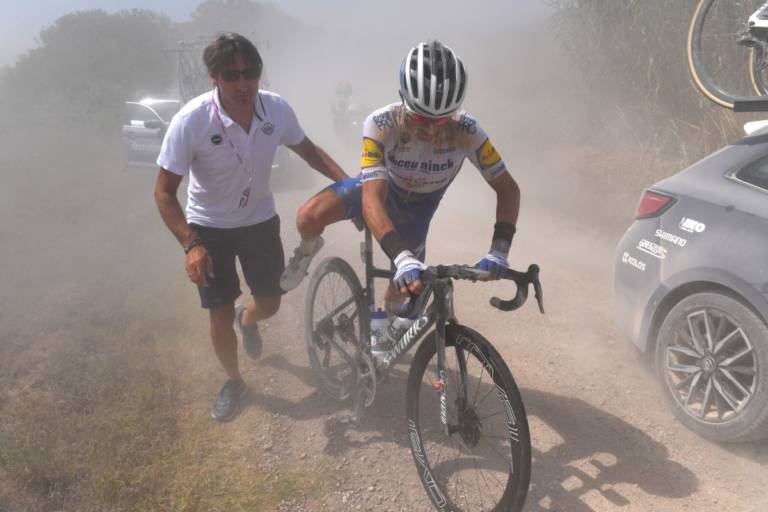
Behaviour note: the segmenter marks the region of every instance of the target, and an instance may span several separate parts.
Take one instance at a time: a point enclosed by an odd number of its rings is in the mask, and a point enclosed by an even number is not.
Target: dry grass
[[[0,256],[6,262],[0,294],[4,306],[0,312],[0,510],[19,512],[57,511],[104,512],[275,510],[279,503],[296,494],[312,497],[322,486],[327,473],[316,469],[292,470],[290,459],[270,474],[260,468],[260,448],[239,442],[244,427],[237,422],[223,427],[212,420],[207,412],[222,377],[203,330],[195,327],[200,344],[191,343],[173,302],[184,282],[168,275],[169,258],[163,247],[173,248],[173,242],[159,225],[147,227],[148,219],[158,222],[151,201],[151,176],[120,177],[115,161],[120,148],[96,134],[58,132],[44,137],[51,143],[43,148],[21,135],[11,141],[0,162],[6,170],[0,190],[2,213],[15,221],[0,229],[12,243],[0,246]]]
[[[154,338],[141,342],[118,335],[110,339],[83,338],[62,345],[40,359],[32,377],[26,379],[26,385],[12,393],[2,410],[4,420],[0,429],[0,476],[6,485],[0,487],[0,503],[17,504],[32,497],[37,505],[24,504],[30,510],[127,511],[193,511],[272,510],[282,501],[297,494],[310,495],[321,486],[321,475],[308,469],[268,475],[258,468],[259,449],[239,450],[227,442],[219,429],[184,390],[194,388],[192,378],[185,375],[176,356],[183,350]]]
[[[557,10],[556,22],[558,38],[571,56],[588,88],[582,98],[601,125],[611,128],[621,127],[621,133],[637,151],[654,154],[653,169],[681,169],[742,135],[741,127],[744,122],[755,119],[755,115],[736,114],[711,103],[693,86],[689,76],[686,53],[686,36],[691,17],[699,0],[608,1],[600,0],[548,0]],[[753,95],[749,84],[747,50],[736,43],[736,34],[748,16],[761,3],[757,0],[716,1],[705,24],[704,57],[705,66],[719,85],[734,94]],[[609,130],[596,133],[597,140],[601,141],[617,132]],[[636,169],[645,174],[647,167]]]

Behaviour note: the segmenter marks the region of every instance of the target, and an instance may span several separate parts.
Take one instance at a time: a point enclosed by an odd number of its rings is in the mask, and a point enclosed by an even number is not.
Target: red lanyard
[[[215,114],[221,126],[224,137],[240,163],[242,171],[248,176],[248,186],[250,187],[255,175],[255,166],[249,171],[240,153],[229,137],[225,126],[221,117],[214,97],[215,91],[212,94],[212,103]],[[248,137],[250,141],[250,133]]]

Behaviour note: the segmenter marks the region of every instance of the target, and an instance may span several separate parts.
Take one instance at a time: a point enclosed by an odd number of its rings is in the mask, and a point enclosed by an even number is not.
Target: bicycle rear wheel
[[[760,45],[749,47],[739,43],[746,30],[748,17],[761,5],[764,0],[699,0],[690,24],[687,42],[687,56],[689,68],[695,85],[709,99],[726,108],[732,108],[735,100],[755,94],[764,95],[768,81],[764,48]]]
[[[327,258],[316,268],[310,281],[305,310],[305,339],[310,365],[319,377],[320,388],[336,400],[343,401],[349,398],[355,386],[356,375],[355,368],[357,355],[368,317],[361,285],[355,272],[347,262],[340,258]]]
[[[423,485],[436,508],[440,510],[463,511],[520,511],[525,503],[531,472],[531,447],[527,418],[519,391],[504,360],[488,341],[478,333],[464,326],[449,324],[446,328],[446,382],[449,434],[444,433],[440,417],[440,396],[433,385],[438,380],[437,371],[436,340],[434,332],[421,344],[414,358],[410,371],[407,392],[407,414],[412,454]],[[466,391],[462,399],[459,390],[463,381]]]

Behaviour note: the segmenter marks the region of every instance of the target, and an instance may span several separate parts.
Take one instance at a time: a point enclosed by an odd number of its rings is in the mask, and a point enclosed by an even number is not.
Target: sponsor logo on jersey
[[[466,132],[470,134],[475,134],[477,131],[477,124],[475,120],[467,114],[463,114],[460,118],[458,125],[458,129]]]
[[[223,140],[220,134],[216,134],[212,136],[211,136],[210,140],[214,145],[218,145],[221,144],[222,140]]]
[[[679,224],[679,228],[690,233],[699,233],[703,232],[706,228],[705,224],[690,218],[683,217]]]
[[[660,245],[650,241],[646,239],[641,239],[636,248],[650,255],[659,259],[665,259],[667,254],[667,250]]]
[[[379,130],[382,131],[394,127],[394,121],[392,117],[391,112],[387,111],[373,116],[373,120]]]
[[[418,170],[424,172],[439,172],[454,168],[455,164],[450,158],[443,162],[436,162],[432,160],[420,161],[416,161],[401,159],[397,159],[390,153],[388,156],[388,160],[391,165],[403,169],[409,169]]]
[[[433,151],[434,154],[444,154],[448,153],[455,152],[457,148],[454,145],[453,147],[441,148],[435,148]]]
[[[371,167],[382,163],[384,150],[379,143],[372,139],[365,137],[363,139],[363,149],[361,159],[361,168]]]
[[[270,134],[274,133],[275,128],[274,124],[268,121],[263,124],[262,129],[263,133],[267,135],[272,135]]]
[[[480,148],[476,152],[477,158],[480,165],[483,169],[489,168],[497,163],[502,159],[493,146],[489,139],[487,138]]]
[[[507,171],[505,165],[501,165],[496,168],[484,169],[481,170],[481,174],[485,177],[486,181],[491,181],[500,175]]]
[[[375,180],[388,179],[388,171],[385,169],[378,169],[370,171],[364,170],[361,174],[361,182],[367,182],[365,181]]]
[[[658,229],[654,232],[656,237],[662,240],[668,241],[680,247],[685,247],[687,243],[686,239],[660,229]]]
[[[628,252],[624,252],[622,256],[622,263],[635,267],[641,271],[645,271],[646,267],[645,263],[630,255]]]

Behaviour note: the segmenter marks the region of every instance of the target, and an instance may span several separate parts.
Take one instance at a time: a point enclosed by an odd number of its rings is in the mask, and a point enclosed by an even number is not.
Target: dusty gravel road
[[[666,408],[651,370],[612,324],[612,257],[616,238],[634,211],[634,197],[618,201],[618,214],[594,206],[593,198],[575,178],[561,177],[572,182],[559,190],[581,190],[579,199],[569,193],[557,198],[538,191],[526,196],[511,259],[514,267],[524,268],[533,261],[541,265],[547,315],[540,315],[532,302],[517,313],[500,313],[486,304],[491,294],[505,294],[505,288],[497,284],[457,284],[456,302],[459,320],[483,333],[503,353],[520,387],[529,416],[534,448],[532,483],[526,509],[571,512],[604,511],[701,511],[762,512],[768,509],[768,446],[765,442],[739,446],[721,446],[705,441],[683,428]],[[398,366],[380,390],[362,425],[354,426],[347,421],[348,411],[315,390],[303,344],[302,317],[308,279],[286,298],[282,312],[265,326],[266,352],[261,362],[245,362],[253,391],[248,406],[237,420],[223,427],[244,445],[262,451],[264,466],[315,464],[335,468],[333,491],[309,501],[299,496],[282,507],[286,510],[432,510],[416,476],[408,447],[404,418],[404,395],[408,361]],[[495,204],[491,192],[468,167],[452,187],[434,221],[429,241],[428,263],[474,262],[486,248]],[[358,243],[361,237],[348,222],[328,229],[326,246],[317,260],[334,255],[345,257],[359,271]],[[286,251],[292,250],[298,238],[291,219],[307,191],[278,194]],[[267,415],[274,426],[254,438],[253,428]],[[208,396],[199,406],[207,410]],[[536,205],[558,205],[548,209]]]
[[[615,241],[633,213],[635,196],[605,200],[567,172],[560,175],[521,177],[524,204],[511,258],[514,267],[541,264],[547,314],[542,317],[532,303],[515,313],[500,313],[486,304],[492,294],[509,295],[509,290],[498,284],[458,284],[456,296],[458,318],[490,339],[506,359],[524,395],[535,452],[527,511],[694,511],[763,512],[768,510],[768,443],[724,447],[700,439],[676,422],[664,403],[653,375],[612,324],[612,252]],[[198,308],[195,290],[184,282],[180,250],[160,222],[151,198],[154,169],[134,169],[124,173],[107,168],[95,175],[68,176],[66,202],[54,187],[41,193],[52,201],[49,209],[23,211],[18,225],[36,226],[35,230],[6,228],[17,244],[4,246],[0,253],[12,270],[4,275],[2,323],[21,335],[42,315],[66,325],[72,312],[87,311],[92,318],[117,315],[147,324],[145,329],[177,338],[190,347],[189,373],[202,376],[192,390],[191,412],[205,417],[222,378],[207,338],[207,316]],[[315,390],[304,347],[302,320],[307,281],[287,297],[279,314],[263,325],[266,352],[260,361],[242,363],[251,391],[247,405],[234,422],[215,426],[223,443],[238,447],[244,469],[253,464],[270,472],[306,468],[323,474],[321,489],[283,503],[279,510],[375,510],[408,511],[431,510],[415,470],[408,447],[404,417],[406,363],[396,367],[360,426],[347,421],[349,411]],[[435,218],[429,241],[428,262],[474,262],[487,250],[495,198],[469,166],[452,187]],[[359,271],[358,243],[361,237],[348,222],[329,228],[321,258],[336,255],[347,258]],[[310,191],[300,190],[277,194],[287,253],[296,245],[293,213]],[[16,247],[36,247],[42,237],[66,253],[30,250],[20,259]],[[564,162],[538,160],[537,166],[566,169]]]

